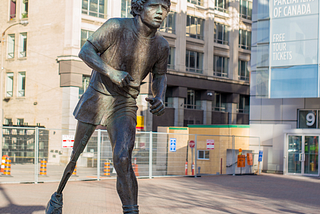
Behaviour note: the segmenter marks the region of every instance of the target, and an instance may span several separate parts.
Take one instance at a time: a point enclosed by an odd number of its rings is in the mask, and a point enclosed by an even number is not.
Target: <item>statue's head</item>
[[[136,10],[137,11],[141,11],[143,10],[143,6],[147,1],[151,1],[149,0],[131,0],[131,12],[130,12],[134,17],[139,14],[135,13],[137,12],[133,12]],[[168,12],[170,11],[171,1],[169,0],[161,0],[166,3],[167,3],[168,8]]]

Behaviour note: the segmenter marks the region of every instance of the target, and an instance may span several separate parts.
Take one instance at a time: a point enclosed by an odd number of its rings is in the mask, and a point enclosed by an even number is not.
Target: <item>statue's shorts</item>
[[[125,116],[132,117],[136,124],[136,113],[138,108],[136,104],[136,100],[132,97],[116,96],[107,95],[100,92],[96,90],[89,86],[85,93],[81,97],[75,109],[73,114],[77,120],[82,122],[91,124],[96,125],[109,126],[107,125],[118,118]]]

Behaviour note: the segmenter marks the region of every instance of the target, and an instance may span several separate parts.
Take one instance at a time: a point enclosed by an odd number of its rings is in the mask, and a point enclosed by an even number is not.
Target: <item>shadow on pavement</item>
[[[14,204],[10,198],[7,194],[5,190],[3,189],[1,185],[0,186],[0,195],[1,193],[9,204],[5,207],[0,207],[0,213],[13,214],[21,213],[26,214],[31,214],[36,211],[40,211],[45,210],[45,206],[23,206]],[[27,198],[27,195],[26,196]]]
[[[201,178],[191,178],[175,180],[175,189],[170,186],[162,185],[161,188],[153,188],[149,185],[145,186],[148,192],[144,191],[140,193],[156,198],[160,202],[174,202],[172,207],[177,206],[186,208],[199,207],[219,211],[225,213],[243,213],[239,205],[247,204],[248,208],[245,213],[255,213],[259,210],[265,213],[294,213],[301,214],[305,212],[299,211],[299,207],[304,206],[314,209],[320,209],[320,182],[315,182],[304,180],[296,180],[280,176],[270,176],[266,175],[258,176],[230,176],[225,175],[221,176],[205,176]],[[251,205],[255,210],[250,209]],[[189,179],[194,179],[191,183]],[[170,203],[166,206],[170,207]]]

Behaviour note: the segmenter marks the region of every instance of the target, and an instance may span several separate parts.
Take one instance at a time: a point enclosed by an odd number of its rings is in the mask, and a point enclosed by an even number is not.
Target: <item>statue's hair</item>
[[[149,0],[131,0],[131,11],[130,13],[135,17],[137,15],[134,11],[134,9],[138,10],[139,11],[143,10],[143,4],[147,1]],[[171,1],[169,0],[164,0],[168,5],[168,12],[170,11]]]

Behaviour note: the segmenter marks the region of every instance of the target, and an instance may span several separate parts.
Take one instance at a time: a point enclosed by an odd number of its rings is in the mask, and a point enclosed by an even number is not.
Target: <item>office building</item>
[[[1,32],[5,32],[2,43],[1,57],[2,61],[1,80],[1,107],[3,114],[3,124],[8,125],[43,126],[47,128],[62,129],[74,129],[77,124],[72,113],[79,99],[86,89],[90,79],[91,69],[80,60],[77,55],[88,37],[104,23],[107,19],[115,17],[130,17],[130,0],[87,0],[49,1],[5,0],[0,9],[0,20]],[[170,45],[170,55],[168,61],[168,86],[165,101],[167,108],[164,117],[157,117],[150,114],[145,97],[151,96],[149,84],[151,77],[147,77],[141,88],[141,93],[137,100],[138,110],[138,128],[147,131],[156,131],[158,126],[186,126],[190,124],[249,124],[249,80],[251,45],[251,28],[252,0],[172,0],[170,13],[159,31],[166,38]],[[49,145],[49,150],[55,150],[62,145]],[[27,21],[26,27],[20,24]]]
[[[263,164],[263,170],[283,172],[287,174],[319,175],[319,111],[320,107],[319,76],[319,1],[288,1],[266,0],[253,0],[253,6],[251,79],[250,92],[250,120],[251,134],[261,137],[264,155]]]

